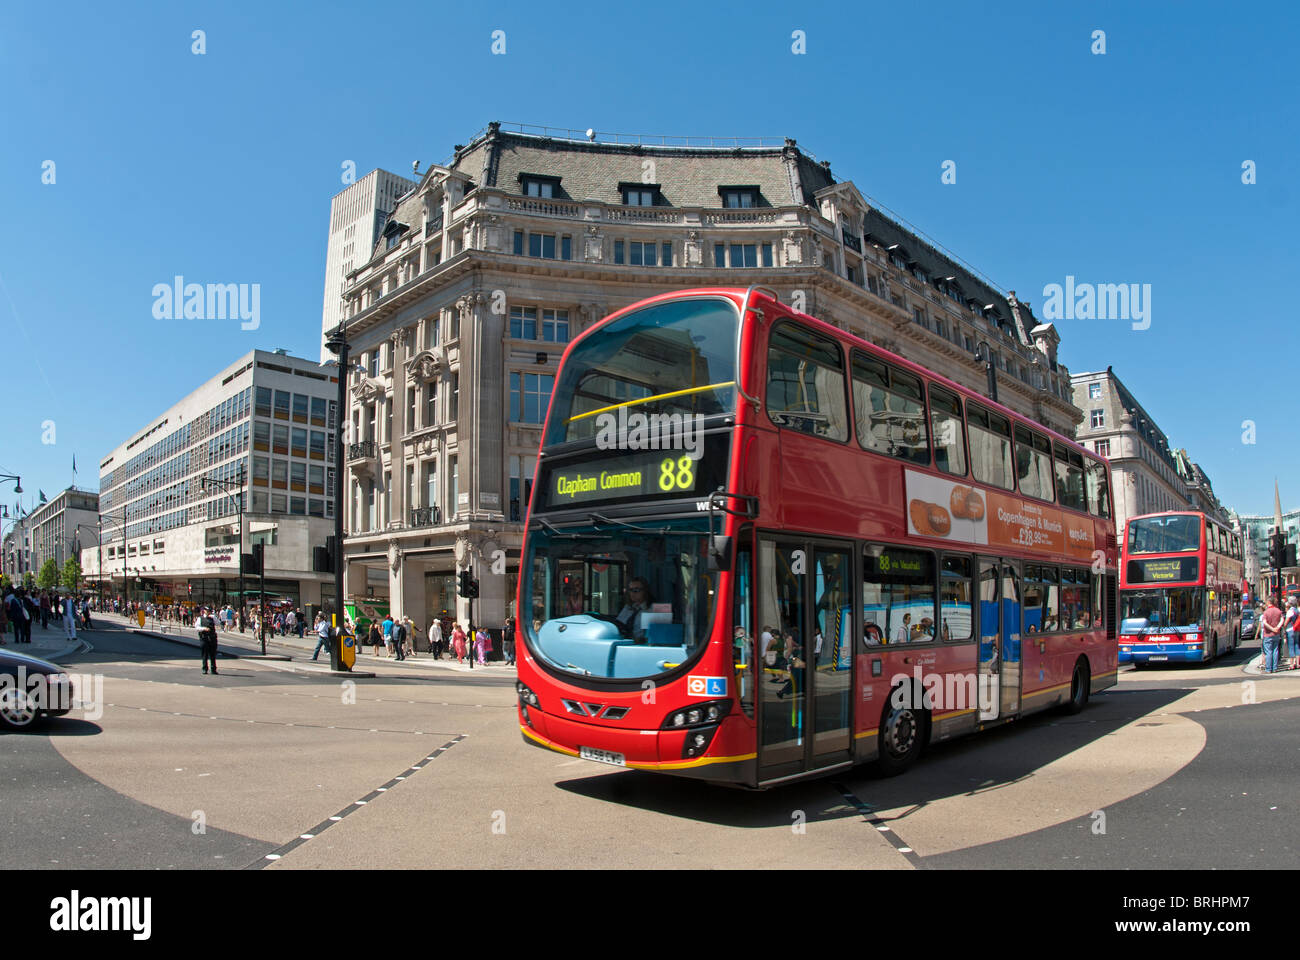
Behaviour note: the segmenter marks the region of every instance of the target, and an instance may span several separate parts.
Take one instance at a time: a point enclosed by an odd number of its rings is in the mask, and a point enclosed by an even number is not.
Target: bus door
[[[979,579],[979,668],[978,683],[979,721],[984,722],[1015,714],[1020,709],[1021,653],[1020,649],[1021,611],[1019,575],[1016,566],[981,557]]]
[[[762,679],[758,682],[759,780],[768,780],[850,760],[852,719],[853,622],[851,596],[852,554],[847,549],[804,541],[762,540],[759,545],[758,632],[772,634],[760,658]]]

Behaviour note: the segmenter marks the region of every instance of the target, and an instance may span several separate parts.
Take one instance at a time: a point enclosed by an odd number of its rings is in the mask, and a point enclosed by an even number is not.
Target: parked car
[[[1255,611],[1251,608],[1247,608],[1242,612],[1240,636],[1242,640],[1251,639],[1255,638],[1256,628]]]
[[[34,656],[0,648],[0,728],[21,729],[30,728],[46,717],[63,715],[71,711],[74,692],[71,677],[61,666]]]

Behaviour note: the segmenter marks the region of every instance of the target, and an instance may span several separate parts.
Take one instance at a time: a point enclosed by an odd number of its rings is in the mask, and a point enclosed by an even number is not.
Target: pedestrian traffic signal
[[[1297,567],[1297,544],[1287,544],[1284,549],[1283,566],[1287,568]]]
[[[471,571],[467,569],[460,572],[459,577],[459,587],[458,592],[461,597],[470,599],[478,597],[479,593],[479,583],[474,579]]]

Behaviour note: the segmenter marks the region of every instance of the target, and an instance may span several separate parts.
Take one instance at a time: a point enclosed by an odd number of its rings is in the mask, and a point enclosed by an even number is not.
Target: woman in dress
[[[466,635],[459,623],[455,623],[453,628],[452,639],[452,647],[459,663],[463,663],[466,653]]]
[[[479,665],[487,665],[486,655],[492,648],[490,636],[484,627],[480,627],[476,632],[474,645],[475,649],[476,658]]]

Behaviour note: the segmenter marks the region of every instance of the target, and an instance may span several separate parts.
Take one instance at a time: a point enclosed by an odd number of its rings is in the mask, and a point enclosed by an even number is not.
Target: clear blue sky
[[[1224,504],[1245,512],[1271,512],[1273,475],[1280,477],[1284,510],[1300,504],[1296,420],[1300,353],[1294,306],[1300,161],[1295,6],[1280,1],[1241,8],[1200,3],[806,4],[714,6],[700,3],[447,5],[80,3],[7,5],[0,17],[0,177],[0,323],[6,347],[0,472],[21,472],[26,492],[67,486],[75,452],[80,486],[97,487],[99,458],[196,385],[254,346],[317,357],[329,204],[345,161],[409,174],[411,161],[438,162],[492,119],[638,134],[794,137],[834,171],[1042,311],[1044,285],[1078,280],[1152,285],[1152,327],[1135,332],[1126,321],[1061,321],[1062,360],[1075,372],[1113,367],[1170,436],[1204,466]],[[151,289],[180,273],[190,281],[261,284],[261,329],[245,333],[235,321],[155,320]],[[944,160],[957,163],[957,184],[939,182]],[[1242,161],[1256,162],[1258,183],[1242,185]],[[506,55],[491,54],[492,31],[505,30]],[[1242,444],[1242,421],[1255,421],[1258,444]],[[206,54],[191,54],[193,30],[206,31]],[[1090,53],[1096,29],[1106,31],[1106,55]],[[793,31],[805,31],[807,54],[792,54]],[[42,184],[44,161],[55,161],[56,184]],[[41,443],[45,420],[55,421],[55,444]],[[0,502],[13,504],[12,483],[0,486]]]

